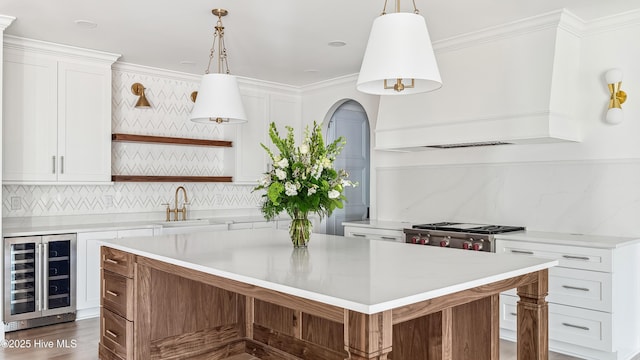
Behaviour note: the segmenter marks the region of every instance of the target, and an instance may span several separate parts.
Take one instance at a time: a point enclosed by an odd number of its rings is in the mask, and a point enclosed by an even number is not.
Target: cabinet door
[[[266,172],[268,159],[266,152],[261,148],[260,144],[263,143],[268,146],[270,142],[268,138],[268,96],[265,94],[243,92],[242,100],[248,118],[248,122],[234,127],[236,132],[235,142],[234,146],[236,155],[234,181],[236,183],[242,183],[255,184],[262,175]]]
[[[96,232],[78,233],[77,240],[77,301],[76,305],[78,310],[93,308],[98,308],[100,304],[100,248],[98,242],[100,240],[113,239],[117,238],[118,233],[115,231],[106,231],[104,232]]]
[[[98,66],[60,62],[58,66],[58,165],[59,169],[58,181],[85,182],[110,182],[111,162],[111,69],[107,66]]]
[[[24,55],[24,53],[7,50],[4,57],[3,88],[3,181],[37,181],[52,182],[56,181],[57,143],[57,134],[56,61],[52,58]]]

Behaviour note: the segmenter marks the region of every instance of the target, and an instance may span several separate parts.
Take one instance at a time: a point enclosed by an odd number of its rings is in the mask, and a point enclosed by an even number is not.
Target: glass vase
[[[294,248],[302,248],[307,247],[310,237],[312,225],[311,221],[308,220],[308,213],[299,211],[294,211],[289,229],[289,232]]]

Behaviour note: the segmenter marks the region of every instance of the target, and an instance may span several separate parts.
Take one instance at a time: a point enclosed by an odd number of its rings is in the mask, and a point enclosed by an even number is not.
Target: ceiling
[[[382,11],[384,0],[184,0],[1,0],[0,13],[18,18],[5,32],[7,34],[123,54],[120,61],[196,74],[203,74],[208,60],[216,17],[211,14],[211,9],[219,7],[229,10],[229,15],[223,18],[230,70],[235,75],[297,86],[301,86],[358,72],[372,22]],[[417,7],[425,18],[433,41],[441,40],[454,36],[563,8],[567,9],[585,20],[589,20],[640,8],[640,0],[415,0]],[[91,29],[76,24],[75,20],[86,20],[96,23],[97,27]],[[412,11],[412,1],[404,0],[401,11]],[[344,41],[346,46],[332,47],[327,44],[335,40]],[[390,0],[387,12],[394,12],[394,1]]]

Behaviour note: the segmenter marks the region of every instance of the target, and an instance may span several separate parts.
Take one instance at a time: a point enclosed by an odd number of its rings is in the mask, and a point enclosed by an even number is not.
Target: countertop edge
[[[262,280],[204,266],[166,257],[141,250],[131,248],[114,243],[110,240],[100,240],[98,244],[137,255],[217,276],[270,290],[277,291],[290,295],[366,314],[373,314],[411,304],[451,294],[533,272],[548,269],[559,264],[557,260],[547,260],[538,264],[529,266],[497,275],[490,276],[480,279],[417,294],[402,297],[397,299],[376,304],[368,305],[335,297]]]

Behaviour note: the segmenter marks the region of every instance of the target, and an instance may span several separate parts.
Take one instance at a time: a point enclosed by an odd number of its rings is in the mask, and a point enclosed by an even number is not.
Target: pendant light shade
[[[227,50],[224,41],[224,27],[222,23],[222,17],[228,14],[228,10],[216,8],[211,11],[218,19],[215,28],[213,43],[210,52],[209,62],[205,74],[202,79],[190,118],[192,121],[202,123],[223,124],[242,123],[247,121],[236,77],[230,75],[227,59]],[[215,55],[217,55],[217,73],[209,73]]]
[[[237,80],[234,75],[213,73],[203,75],[197,97],[191,115],[191,120],[195,122],[206,123],[239,123],[246,122],[246,116],[242,102]]]
[[[442,83],[425,20],[421,15],[414,13],[397,13],[384,14],[375,19],[372,28],[363,60],[357,83],[357,90],[366,93],[378,95],[404,95],[432,91],[441,87]]]

